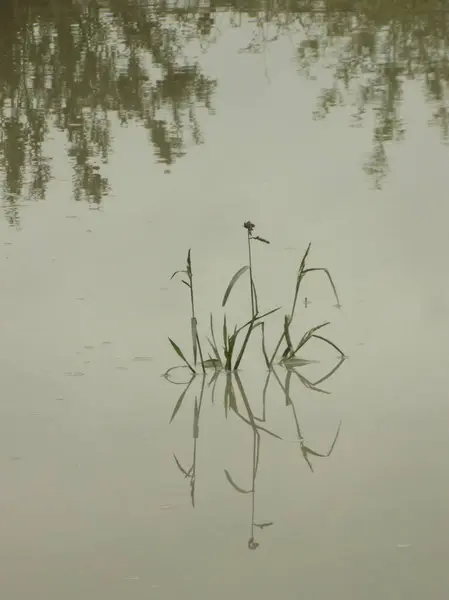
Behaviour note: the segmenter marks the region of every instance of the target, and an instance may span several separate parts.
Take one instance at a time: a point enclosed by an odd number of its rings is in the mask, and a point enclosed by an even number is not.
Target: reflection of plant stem
[[[247,232],[248,254],[249,267],[250,281],[250,287],[251,307],[251,311],[252,319],[254,319],[256,313],[256,309],[254,289],[253,269],[252,264],[252,251],[251,247],[252,231],[251,227],[247,227]]]
[[[320,453],[306,445],[301,429],[298,412],[290,393],[292,375],[296,375],[301,382],[307,389],[326,393],[315,385],[329,379],[344,362],[343,357],[337,365],[315,383],[310,382],[295,369],[286,367],[286,376],[283,384],[276,369],[270,370],[267,374],[262,395],[263,406],[261,418],[255,416],[241,379],[238,373],[226,372],[226,379],[224,393],[224,405],[226,418],[230,411],[251,428],[253,439],[251,477],[251,485],[249,489],[243,487],[237,484],[227,469],[224,471],[227,481],[239,494],[251,494],[251,517],[250,536],[248,542],[248,548],[254,550],[260,546],[255,537],[255,528],[263,529],[270,526],[273,522],[256,523],[256,482],[259,469],[261,438],[262,432],[281,440],[278,435],[255,422],[266,422],[266,404],[270,377],[274,376],[284,395],[287,407],[291,407],[298,440],[303,458],[312,472],[314,468],[309,457],[329,457],[332,453],[337,441],[340,431],[341,422],[329,449],[326,453]],[[206,376],[202,374],[199,398],[195,395],[193,421],[193,450],[192,463],[189,469],[184,468],[175,454],[174,459],[178,468],[183,474],[185,478],[190,480],[190,493],[192,505],[195,508],[195,500],[199,430],[199,422],[206,386]],[[193,375],[182,392],[175,406],[170,421],[172,422],[182,405],[189,389],[196,376]],[[211,395],[215,394],[215,387],[220,375],[220,371],[215,371],[207,384],[208,388],[212,386]],[[242,414],[239,409],[238,397],[245,408],[246,414]]]
[[[197,457],[197,444],[199,436],[199,419],[204,396],[206,377],[202,375],[201,387],[199,400],[196,395],[195,397],[193,421],[193,430],[192,434],[193,440],[193,450],[192,465],[189,470],[184,469],[175,454],[174,456],[175,461],[179,469],[184,475],[185,477],[190,479],[191,500],[193,508],[195,505],[196,471]],[[193,376],[191,380],[188,384],[182,394],[176,406],[170,422],[171,422],[179,409],[190,385],[194,378]]]
[[[237,372],[234,376],[237,385],[248,415],[248,420],[239,413],[236,403],[233,409],[236,414],[245,422],[251,426],[253,434],[252,472],[252,484],[250,490],[245,490],[235,484],[228,471],[225,470],[226,477],[231,485],[240,493],[251,493],[251,520],[250,537],[248,543],[248,548],[252,550],[256,549],[260,545],[255,539],[254,531],[256,526],[262,529],[272,524],[272,522],[259,524],[255,524],[255,504],[256,482],[259,464],[260,450],[260,434],[258,429],[262,429],[268,433],[274,434],[257,426],[255,422],[255,418],[241,380]],[[232,380],[230,384],[232,387]]]

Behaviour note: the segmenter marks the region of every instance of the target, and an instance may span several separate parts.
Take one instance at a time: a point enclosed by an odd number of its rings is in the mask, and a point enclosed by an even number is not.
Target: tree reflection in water
[[[198,64],[188,59],[184,51],[192,32],[178,25],[177,13],[152,3],[112,1],[108,3],[88,2],[68,2],[46,3],[6,0],[0,7],[0,155],[6,215],[11,224],[19,224],[19,199],[44,199],[51,174],[51,160],[43,147],[55,129],[67,137],[67,153],[73,170],[73,193],[76,201],[84,200],[99,205],[110,187],[102,171],[112,147],[111,126],[113,115],[117,115],[122,125],[134,119],[146,128],[158,160],[169,166],[184,153],[188,135],[194,145],[203,142],[196,110],[200,107],[212,110],[211,99],[216,82],[202,74]],[[196,35],[206,35],[207,27],[203,22]],[[148,69],[148,58],[157,74],[150,76]]]
[[[102,169],[112,149],[111,125],[115,114],[122,125],[134,120],[146,128],[157,160],[169,167],[186,152],[189,145],[203,142],[198,112],[202,107],[212,112],[212,96],[218,82],[203,74],[197,61],[188,58],[188,44],[194,39],[205,52],[228,27],[252,27],[252,32],[242,52],[263,53],[283,35],[290,35],[299,72],[305,77],[319,78],[324,68],[329,82],[322,86],[312,118],[323,119],[343,103],[353,106],[350,124],[355,127],[373,122],[372,149],[363,166],[378,189],[388,173],[388,144],[403,139],[407,128],[401,114],[405,80],[421,80],[430,109],[429,124],[440,127],[442,141],[449,144],[448,82],[449,78],[449,12],[439,0],[380,0],[376,2],[337,0],[280,0],[268,2],[250,0],[225,4],[217,2],[178,2],[126,0],[80,0],[53,2],[3,0],[0,5],[0,164],[6,215],[11,224],[19,224],[19,206],[24,199],[44,199],[51,176],[51,159],[44,145],[57,132],[64,136],[72,171],[74,199],[99,205],[110,187]],[[216,26],[216,14],[220,13],[220,25]]]

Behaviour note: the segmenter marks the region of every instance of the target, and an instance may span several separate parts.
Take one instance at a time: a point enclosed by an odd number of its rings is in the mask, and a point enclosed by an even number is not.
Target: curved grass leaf
[[[346,356],[339,347],[330,340],[329,339],[319,335],[314,334],[313,333],[311,337],[313,337],[319,339],[325,342],[331,346],[339,352],[341,356],[341,358],[345,359],[347,358]]]
[[[171,281],[176,275],[181,273],[186,274],[187,274],[187,271],[185,270],[178,270],[174,272],[170,278]]]
[[[252,492],[253,491],[252,489],[248,490],[246,490],[240,487],[235,483],[231,477],[229,472],[225,469],[224,471],[226,477],[228,481],[234,489],[240,493],[244,494],[248,494]]]
[[[320,271],[324,272],[327,276],[333,291],[335,297],[337,302],[337,306],[341,306],[340,303],[338,294],[335,285],[328,269],[326,268],[308,268],[303,271],[303,276],[308,273],[315,271]]]
[[[313,327],[304,334],[294,351],[292,351],[290,356],[294,356],[299,350],[302,347],[314,336],[315,332],[324,327],[330,324],[330,322],[329,321]]]
[[[223,299],[222,304],[223,308],[225,306],[231,292],[238,280],[249,268],[250,267],[246,265],[237,271],[232,278],[226,290]]]

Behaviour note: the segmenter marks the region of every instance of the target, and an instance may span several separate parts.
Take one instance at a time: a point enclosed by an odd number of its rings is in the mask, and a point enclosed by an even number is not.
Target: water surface
[[[3,217],[0,223],[0,378],[0,458],[2,466],[0,575],[7,600],[186,598],[313,599],[444,598],[447,587],[448,405],[449,287],[447,277],[448,16],[438,2],[379,4],[299,2],[291,4],[183,5],[112,1],[51,4],[5,2],[0,9],[0,170]],[[160,376],[179,360],[168,344],[168,335],[188,351],[190,340],[188,289],[170,274],[184,267],[188,247],[192,252],[200,333],[205,336],[212,310],[221,329],[223,295],[229,278],[247,261],[245,220],[272,243],[254,246],[254,271],[263,310],[283,306],[266,327],[271,349],[290,305],[298,266],[310,241],[309,266],[329,268],[342,302],[339,310],[324,273],[310,273],[300,291],[294,336],[329,319],[326,334],[349,356],[330,377],[319,383],[340,362],[338,352],[315,339],[303,349],[302,358],[316,361],[296,369],[303,379],[279,367],[266,386],[267,370],[255,335],[237,378],[198,376],[186,390]],[[242,279],[228,303],[229,323],[243,323],[251,315],[247,288]],[[188,382],[188,373],[176,372],[175,382]]]

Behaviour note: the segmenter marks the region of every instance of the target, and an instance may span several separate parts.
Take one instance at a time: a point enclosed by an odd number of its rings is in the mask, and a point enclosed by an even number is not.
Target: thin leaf
[[[233,370],[237,370],[243,357],[245,351],[251,335],[255,328],[262,324],[260,320],[269,315],[277,311],[280,307],[267,312],[259,316],[255,315],[252,319],[238,329],[236,329],[232,337],[233,343],[233,348],[238,335],[245,327],[250,326],[247,332],[239,354],[234,366]],[[230,364],[226,367],[229,369],[231,368]],[[232,360],[232,352],[229,359]],[[260,322],[256,323],[258,321]]]
[[[253,491],[252,489],[248,490],[246,490],[240,487],[234,482],[229,473],[225,468],[224,472],[226,477],[228,481],[234,489],[240,493],[244,494],[248,494],[252,492]]]
[[[179,357],[185,362],[188,367],[192,372],[193,373],[195,373],[195,371],[188,361],[187,360],[179,347],[171,338],[168,338],[173,348]]]
[[[187,274],[187,271],[185,270],[178,270],[174,272],[170,278],[171,281],[176,275],[181,273],[186,274]]]
[[[302,258],[298,272],[297,276],[294,296],[290,318],[290,324],[294,317],[300,286],[302,281],[306,263],[311,246],[310,242]]]
[[[304,334],[295,350],[292,352],[291,356],[294,356],[299,350],[302,347],[306,344],[315,333],[318,330],[330,324],[330,322],[326,322],[314,327],[313,327]]]
[[[321,340],[329,344],[330,345],[339,352],[342,358],[347,358],[346,356],[338,346],[328,339],[322,336],[321,336],[314,334],[310,337],[313,337]]]
[[[322,271],[326,274],[328,278],[336,299],[338,307],[339,305],[340,307],[340,303],[338,295],[336,288],[329,271],[327,268],[308,268],[303,271],[303,275],[304,275],[310,272],[317,271]]]
[[[251,238],[251,239],[256,240],[262,242],[266,244],[270,244],[270,241],[266,239],[259,236],[256,236]]]
[[[310,251],[311,246],[311,242],[309,242],[308,246],[302,258],[299,270],[300,272],[304,271],[306,263],[307,258]]]
[[[188,478],[190,476],[193,467],[190,468],[189,471],[186,471],[182,466],[174,453],[173,452],[173,456],[177,465],[179,469],[185,476],[185,478]]]
[[[215,335],[213,319],[213,316],[211,312],[210,314],[210,327],[212,339],[215,347],[218,347],[216,342]]]
[[[218,349],[214,344],[210,338],[207,338],[207,340],[211,347],[215,357],[215,360],[220,364],[218,365],[222,366],[222,363],[221,358],[219,354]],[[211,359],[213,358],[211,357],[210,357]]]
[[[238,280],[249,268],[249,266],[245,265],[245,266],[241,268],[235,273],[230,282],[226,290],[223,299],[222,304],[223,308],[225,306],[231,292]]]
[[[250,325],[248,329],[238,357],[234,365],[234,371],[238,370],[240,363],[242,359],[251,335],[255,327],[254,322],[255,324],[255,320],[253,320]]]
[[[266,364],[268,369],[270,369],[270,363],[267,352],[265,340],[265,323],[263,322],[261,323],[262,333],[262,342],[261,340],[262,346],[262,350]]]
[[[276,308],[271,310],[261,315],[255,315],[255,317],[251,319],[242,326],[239,328],[235,330],[234,335],[237,335],[244,329],[252,323],[260,320],[279,310],[282,307],[278,307]]]

